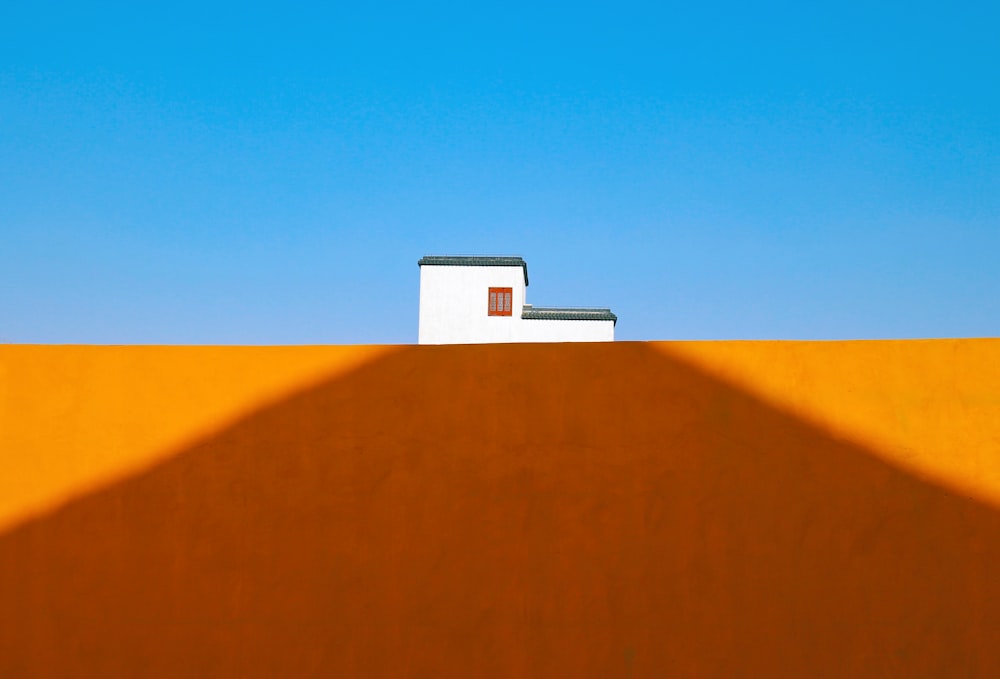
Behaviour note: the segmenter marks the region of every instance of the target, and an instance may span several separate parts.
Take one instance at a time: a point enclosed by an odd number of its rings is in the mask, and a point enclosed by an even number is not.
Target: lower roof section
[[[601,321],[611,321],[616,323],[618,317],[608,308],[586,308],[564,307],[535,307],[531,305],[525,304],[520,318],[527,320],[578,320]]]

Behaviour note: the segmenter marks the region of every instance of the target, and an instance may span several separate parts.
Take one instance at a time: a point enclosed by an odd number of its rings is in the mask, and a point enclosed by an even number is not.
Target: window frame
[[[509,287],[489,287],[488,292],[488,301],[487,308],[488,316],[493,317],[511,317],[513,310],[513,288]]]

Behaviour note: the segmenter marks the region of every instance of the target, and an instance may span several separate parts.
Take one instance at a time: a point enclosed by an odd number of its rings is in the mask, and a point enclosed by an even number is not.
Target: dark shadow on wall
[[[0,536],[0,677],[73,676],[403,676],[1000,677],[1000,517],[995,510],[911,477],[875,457],[641,344],[411,347],[254,415],[147,472]]]

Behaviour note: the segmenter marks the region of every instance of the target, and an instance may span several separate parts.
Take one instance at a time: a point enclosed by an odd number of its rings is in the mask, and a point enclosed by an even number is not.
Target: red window
[[[512,316],[512,288],[491,288],[489,290],[489,297],[488,316]]]

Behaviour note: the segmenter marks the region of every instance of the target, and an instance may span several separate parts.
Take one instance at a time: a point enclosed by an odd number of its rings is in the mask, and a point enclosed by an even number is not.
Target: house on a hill
[[[525,342],[586,342],[613,341],[617,317],[607,308],[551,308],[535,307],[525,302],[528,283],[527,263],[519,256],[426,256],[417,261],[420,268],[420,300],[418,340],[420,344],[439,344]]]

